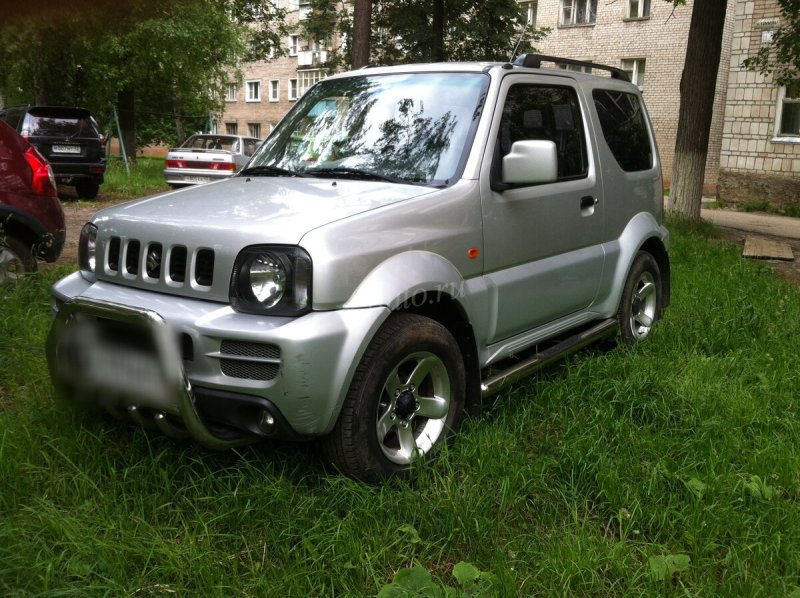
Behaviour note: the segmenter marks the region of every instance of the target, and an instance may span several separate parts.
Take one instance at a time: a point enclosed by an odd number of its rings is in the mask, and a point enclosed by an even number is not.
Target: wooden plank
[[[745,238],[743,257],[758,259],[773,259],[791,261],[795,259],[790,245],[786,243],[765,238],[748,235]]]

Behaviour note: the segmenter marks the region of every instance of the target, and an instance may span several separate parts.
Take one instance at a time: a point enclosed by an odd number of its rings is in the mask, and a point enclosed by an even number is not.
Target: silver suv
[[[367,480],[388,477],[428,454],[458,429],[466,409],[534,368],[619,329],[626,345],[646,337],[671,296],[667,230],[663,226],[662,178],[653,134],[639,90],[618,69],[585,63],[610,77],[540,66],[542,61],[575,62],[528,54],[511,63],[440,64],[374,68],[332,76],[311,88],[287,115],[243,171],[231,179],[144,199],[99,212],[82,230],[78,270],[53,287],[55,318],[47,344],[51,375],[59,391],[178,438],[188,437],[215,449],[263,439],[321,437],[325,452],[342,472]]]

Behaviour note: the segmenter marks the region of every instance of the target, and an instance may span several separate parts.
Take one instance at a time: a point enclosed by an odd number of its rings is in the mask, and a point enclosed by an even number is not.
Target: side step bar
[[[528,375],[533,371],[549,364],[600,339],[611,335],[617,329],[617,320],[612,318],[605,320],[594,326],[584,331],[568,337],[549,348],[522,361],[515,363],[507,369],[494,373],[481,383],[481,393],[484,398],[494,394],[506,386]]]

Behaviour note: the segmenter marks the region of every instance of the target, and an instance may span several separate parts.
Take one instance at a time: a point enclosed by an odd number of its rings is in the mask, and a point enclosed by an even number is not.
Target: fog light
[[[271,434],[275,432],[275,420],[273,416],[266,410],[262,410],[258,421],[258,425],[261,430],[266,434]]]

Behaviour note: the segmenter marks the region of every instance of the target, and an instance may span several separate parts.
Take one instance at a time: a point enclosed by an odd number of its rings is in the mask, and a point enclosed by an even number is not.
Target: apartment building
[[[241,67],[243,78],[242,82],[232,81],[228,83],[224,109],[217,119],[217,131],[233,134],[245,134],[264,139],[296,101],[308,89],[327,74],[322,65],[328,60],[328,49],[304,38],[301,31],[301,23],[310,16],[311,0],[278,0],[277,5],[289,11],[287,19],[290,24],[294,24],[296,31],[285,39],[287,55],[274,58],[243,63]]]
[[[726,98],[720,159],[719,197],[731,203],[740,203],[769,201],[772,205],[793,215],[800,216],[800,86],[788,89],[775,84],[771,76],[765,77],[742,68],[741,64],[744,59],[755,54],[762,44],[769,43],[773,32],[780,22],[780,10],[775,0],[738,0],[735,7],[731,54],[729,61],[729,81]]]

